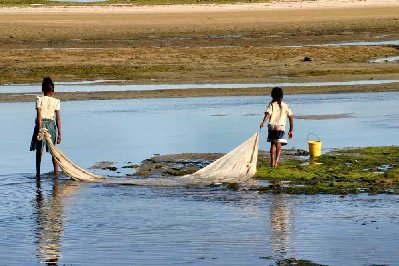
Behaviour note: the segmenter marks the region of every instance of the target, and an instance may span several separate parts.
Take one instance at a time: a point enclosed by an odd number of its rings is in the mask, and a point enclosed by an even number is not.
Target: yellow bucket
[[[322,143],[318,136],[312,133],[309,133],[307,139],[308,139],[307,144],[308,142],[309,153],[311,158],[315,158],[320,156],[321,154]],[[309,140],[309,135],[313,135],[317,137],[317,140]]]

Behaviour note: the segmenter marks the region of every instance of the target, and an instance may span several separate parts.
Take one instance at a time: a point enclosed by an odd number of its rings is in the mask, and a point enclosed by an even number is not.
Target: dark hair
[[[278,87],[274,87],[271,92],[272,102],[270,103],[277,102],[279,105],[281,109],[281,102],[283,98],[283,92],[282,88]]]
[[[43,77],[42,86],[42,92],[44,93],[53,92],[54,90],[54,84],[51,78],[49,77],[45,77],[44,79]]]

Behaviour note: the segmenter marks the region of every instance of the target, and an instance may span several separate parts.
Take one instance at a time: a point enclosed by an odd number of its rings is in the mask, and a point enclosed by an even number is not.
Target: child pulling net
[[[98,182],[104,179],[104,177],[94,174],[79,167],[67,158],[52,142],[51,137],[46,128],[40,128],[37,138],[39,140],[45,140],[50,152],[66,175],[75,180],[80,181]]]
[[[244,182],[253,177],[256,173],[256,169],[259,143],[259,133],[257,132],[237,147],[217,160],[205,167],[192,174],[175,178],[175,182],[171,181],[161,184],[177,185],[181,185],[181,181],[185,180],[184,184],[208,184],[218,182]],[[50,152],[66,175],[75,180],[91,182],[106,182],[105,177],[94,174],[81,168],[68,159],[51,141],[51,137],[46,128],[42,128],[39,132],[38,137],[39,140],[45,139],[49,148]],[[150,180],[143,179],[137,180],[118,180],[113,179],[111,183],[116,183],[136,185],[155,185],[157,181],[152,179]]]

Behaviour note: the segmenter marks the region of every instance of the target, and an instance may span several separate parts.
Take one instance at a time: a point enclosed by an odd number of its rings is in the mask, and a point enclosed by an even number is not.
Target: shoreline
[[[222,89],[176,89],[154,90],[130,91],[112,91],[90,92],[56,92],[55,97],[63,101],[76,101],[99,100],[114,100],[168,98],[212,97],[237,96],[260,96],[269,95],[271,88],[248,88],[244,89],[240,88],[236,89]],[[348,93],[365,93],[388,92],[395,92],[399,91],[399,83],[392,83],[390,84],[356,86],[336,86],[314,87],[284,87],[285,95],[304,94],[325,94]],[[37,95],[42,95],[39,91],[37,94],[31,93],[0,93],[0,103],[32,102]]]

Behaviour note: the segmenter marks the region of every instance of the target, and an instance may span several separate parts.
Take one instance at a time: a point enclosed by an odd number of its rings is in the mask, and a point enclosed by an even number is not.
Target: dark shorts
[[[37,140],[37,136],[39,131],[40,130],[36,122],[35,125],[33,133],[30,147],[30,151],[38,150],[42,150],[44,146],[46,146],[46,150],[48,153],[48,147],[46,144],[45,140],[40,140],[42,141]],[[42,122],[42,127],[47,129],[50,135],[51,135],[51,139],[54,144],[56,143],[56,124],[54,120],[48,119],[43,119]]]
[[[287,143],[287,137],[285,131],[283,130],[270,127],[269,127],[268,131],[268,135],[267,142],[276,143],[281,143],[281,145],[286,145]]]

